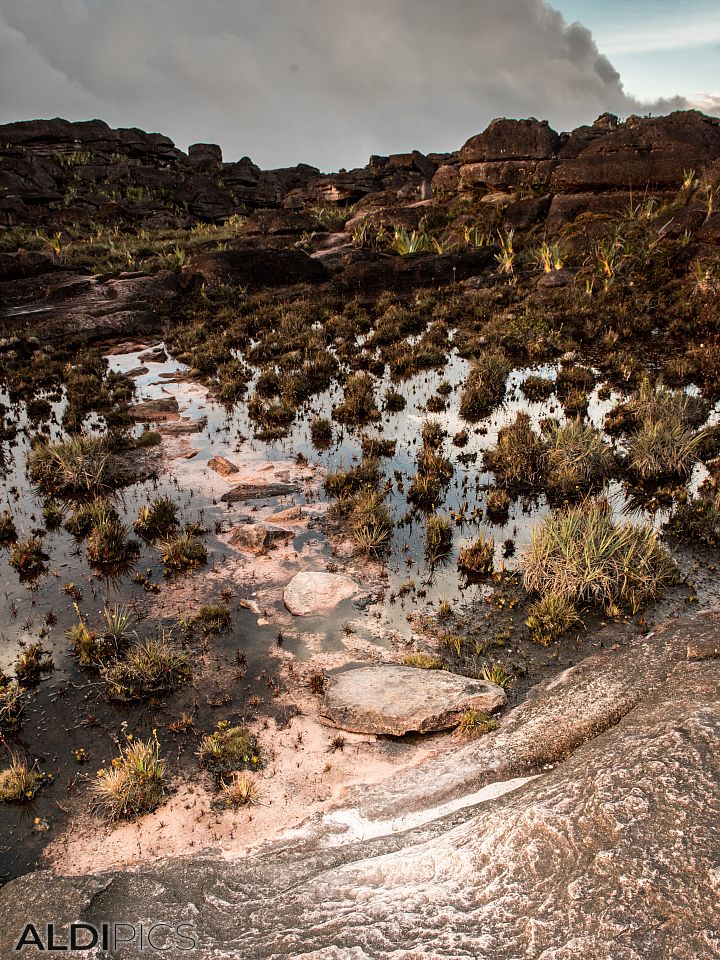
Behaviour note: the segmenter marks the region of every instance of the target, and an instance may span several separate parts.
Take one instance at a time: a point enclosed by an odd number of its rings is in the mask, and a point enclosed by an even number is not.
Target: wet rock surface
[[[312,571],[298,573],[284,589],[283,599],[286,607],[294,616],[316,616],[330,611],[343,601],[357,595],[360,591],[360,587],[352,578],[339,574]]]
[[[508,698],[498,685],[437,670],[422,670],[392,664],[347,670],[331,679],[320,713],[338,727],[352,732],[399,736],[412,732],[425,733],[455,727],[466,710],[476,710],[491,714],[506,704]]]
[[[271,482],[267,483],[240,483],[222,495],[221,500],[228,503],[256,500],[272,499],[289,495],[295,492],[296,488],[293,484],[285,483]]]
[[[718,797],[716,786],[720,768],[716,746],[720,725],[720,661],[687,662],[687,641],[718,642],[720,616],[702,613],[676,622],[627,648],[593,657],[540,688],[532,700],[512,712],[499,730],[451,754],[425,778],[416,771],[385,783],[356,789],[338,810],[318,816],[293,838],[264,848],[259,855],[236,861],[206,855],[73,879],[38,873],[19,878],[1,890],[3,950],[9,954],[26,922],[68,921],[186,921],[194,925],[198,945],[193,955],[170,948],[166,956],[340,957],[447,958],[559,958],[686,960],[717,955],[720,918],[717,895]],[[397,803],[412,779],[416,803]],[[124,956],[140,955],[135,947],[127,947]],[[484,777],[491,789],[478,789]]]

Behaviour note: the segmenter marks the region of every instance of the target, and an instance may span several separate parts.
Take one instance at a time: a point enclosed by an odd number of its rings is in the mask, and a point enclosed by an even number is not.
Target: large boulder
[[[352,578],[339,574],[309,571],[296,574],[284,590],[283,599],[286,607],[294,616],[318,616],[332,611],[338,604],[359,594],[361,588]]]
[[[577,155],[567,157],[555,168],[552,180],[553,190],[558,193],[576,193],[641,188],[650,185],[656,188],[675,188],[680,186],[688,169],[698,170],[720,158],[720,120],[694,111],[679,111],[663,117],[632,117],[617,127],[610,125],[598,136],[593,136]],[[574,154],[577,146],[572,137],[564,149],[569,154]]]
[[[537,160],[550,159],[555,155],[561,144],[561,137],[549,126],[548,122],[531,118],[522,120],[498,119],[491,122],[484,132],[469,139],[460,150],[460,160],[463,165],[502,160]]]
[[[209,287],[222,285],[243,286],[254,289],[279,287],[302,283],[317,283],[327,279],[327,271],[321,263],[299,250],[279,250],[245,247],[232,250],[219,250],[195,255],[185,270],[186,275],[198,275]]]
[[[457,727],[463,713],[469,710],[477,710],[489,714],[504,706],[508,700],[503,689],[495,684],[437,670],[427,670],[389,664],[349,670],[332,677],[320,713],[338,727],[352,732],[399,736],[412,732],[425,733]]]

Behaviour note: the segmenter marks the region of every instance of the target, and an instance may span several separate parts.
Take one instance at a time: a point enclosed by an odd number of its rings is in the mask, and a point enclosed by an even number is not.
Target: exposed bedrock
[[[353,789],[336,809],[317,816],[294,834],[240,861],[207,854],[70,880],[39,872],[15,880],[1,890],[3,952],[9,954],[27,921],[185,921],[195,925],[199,945],[193,953],[170,949],[165,956],[284,958],[492,958],[694,960],[720,953],[718,893],[720,734],[720,614],[706,611],[675,621],[628,646],[594,656],[539,687],[505,718],[499,730],[473,743],[437,755],[411,771],[381,783]],[[130,946],[118,956],[140,955]]]

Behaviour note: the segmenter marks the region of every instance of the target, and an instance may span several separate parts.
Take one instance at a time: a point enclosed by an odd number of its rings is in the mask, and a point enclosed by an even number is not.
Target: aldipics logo
[[[150,924],[121,922],[103,923],[99,926],[82,922],[65,925],[49,923],[43,927],[30,923],[26,924],[15,946],[15,952],[23,952],[32,950],[54,952],[79,952],[91,950],[97,947],[104,951],[113,952],[124,946],[134,946],[136,950],[145,951],[165,952],[171,949],[189,951],[197,946],[196,929],[191,924],[183,923],[176,925],[160,922]]]

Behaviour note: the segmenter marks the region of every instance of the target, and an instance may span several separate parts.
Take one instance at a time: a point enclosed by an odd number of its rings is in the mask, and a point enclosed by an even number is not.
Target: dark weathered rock
[[[210,143],[196,143],[188,146],[188,163],[192,166],[205,171],[219,169],[222,165],[222,150],[219,145]]]
[[[332,678],[319,711],[337,727],[353,732],[400,736],[413,732],[425,733],[457,727],[463,713],[471,709],[490,714],[506,705],[507,697],[502,688],[494,684],[438,670],[426,670],[390,664],[346,670]]]
[[[225,502],[242,502],[252,500],[258,500],[271,499],[296,493],[296,486],[286,483],[240,483],[222,495],[221,500]]]
[[[321,282],[329,276],[322,264],[300,251],[294,250],[278,250],[244,247],[233,250],[215,251],[194,256],[185,271],[187,275],[198,274],[208,285],[221,284],[244,286],[254,289],[266,287],[278,287],[292,284]]]
[[[577,194],[585,191],[624,190],[650,185],[658,188],[679,187],[688,169],[697,169],[720,158],[720,119],[705,116],[697,111],[681,111],[662,117],[644,118],[634,117],[591,142],[575,157],[562,160],[553,173],[552,183],[554,192]]]
[[[129,407],[128,412],[133,419],[138,422],[158,422],[173,418],[178,415],[179,407],[177,398],[171,397],[145,401],[134,404]]]
[[[424,253],[399,257],[377,256],[360,256],[345,265],[342,273],[337,276],[335,283],[340,291],[367,295],[388,289],[404,291],[420,287],[448,284],[464,280],[484,271],[493,261],[493,253],[487,248],[455,252],[443,255]]]
[[[531,159],[540,160],[549,159],[555,155],[561,144],[561,137],[545,122],[531,118],[523,120],[496,119],[480,134],[469,139],[460,150],[460,160],[463,165],[502,160],[524,160]]]

